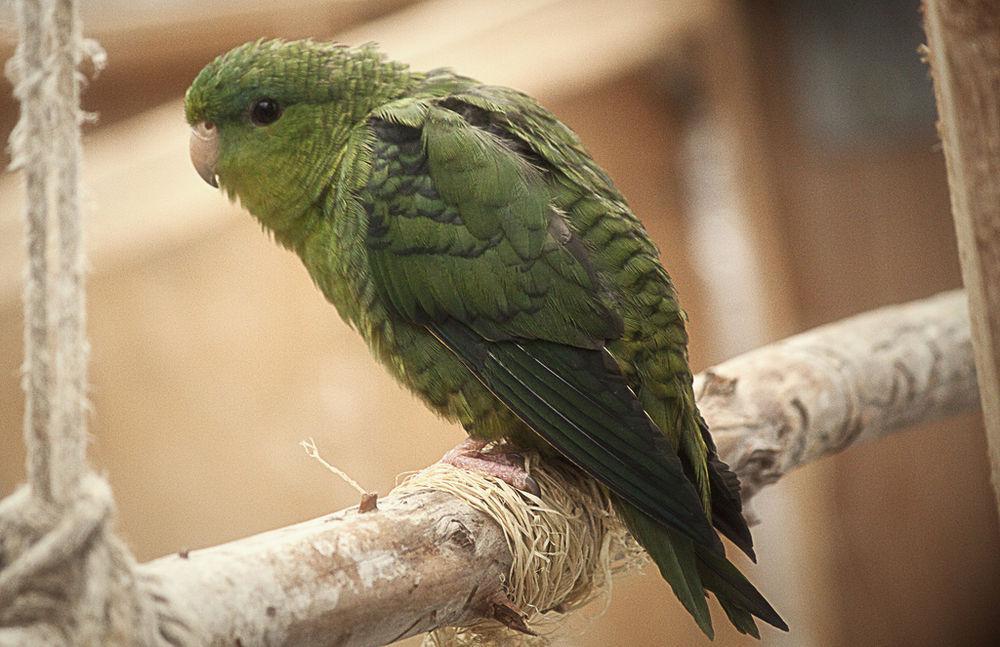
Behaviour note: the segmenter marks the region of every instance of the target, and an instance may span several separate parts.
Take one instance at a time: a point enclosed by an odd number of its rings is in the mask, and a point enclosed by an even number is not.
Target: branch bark
[[[490,615],[490,597],[496,594],[513,561],[500,528],[487,516],[444,492],[426,492],[400,497],[391,495],[379,501],[377,511],[361,513],[355,508],[215,547],[164,557],[141,567],[162,595],[191,623],[188,629],[201,645],[382,645],[441,626],[466,625]]]
[[[361,513],[354,509],[212,548],[162,558],[141,566],[144,576],[156,581],[162,597],[188,618],[189,629],[206,644],[333,645],[379,645],[442,626],[465,625],[497,613],[493,606],[513,559],[501,528],[488,516],[442,491],[399,494],[380,499],[377,512]],[[811,331],[743,355],[698,376],[699,401],[725,457],[737,470],[751,495],[797,466],[841,450],[860,440],[877,438],[914,424],[977,408],[978,402],[968,319],[962,292],[953,292],[905,305],[885,308]]]
[[[903,305],[886,307],[809,331],[745,354],[708,369],[696,377],[696,397],[722,455],[741,478],[744,502],[795,468],[844,449],[858,442],[879,438],[897,430],[978,407],[979,400],[965,295],[959,290]]]

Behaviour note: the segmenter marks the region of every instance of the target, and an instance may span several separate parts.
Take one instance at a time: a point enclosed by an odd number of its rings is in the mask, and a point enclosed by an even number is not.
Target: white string
[[[342,470],[328,462],[321,456],[313,438],[311,437],[306,440],[299,442],[300,446],[304,449],[308,456],[316,460],[328,470],[337,476],[357,491],[363,496],[369,493],[366,489],[362,487],[359,483]]]

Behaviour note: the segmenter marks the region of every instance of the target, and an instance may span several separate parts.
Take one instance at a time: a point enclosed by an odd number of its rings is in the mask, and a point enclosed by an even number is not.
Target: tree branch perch
[[[962,291],[953,291],[908,304],[886,307],[809,331],[728,360],[696,376],[696,397],[723,457],[741,478],[744,502],[794,468],[841,451],[855,443],[881,437],[916,424],[979,408],[979,401],[966,301]]]
[[[466,625],[489,615],[490,597],[500,590],[500,583],[510,570],[512,557],[499,527],[486,515],[444,492],[425,492],[402,497],[391,495],[379,500],[378,512],[358,513],[355,508],[208,549],[161,558],[142,567],[147,575],[158,580],[158,588],[186,617],[197,621],[194,633],[212,645],[382,645],[445,625]]]
[[[188,619],[190,630],[208,644],[331,645],[379,645],[447,625],[466,625],[498,614],[494,606],[513,582],[503,584],[514,560],[505,533],[488,514],[447,492],[411,490],[381,498],[377,512],[359,513],[355,508],[212,548],[161,558],[140,567],[146,577],[156,581],[162,596]],[[697,376],[700,407],[714,430],[723,457],[735,467],[751,496],[794,468],[867,439],[874,439],[909,426],[979,407],[965,297],[958,291],[904,305],[885,308],[810,331],[730,360]]]

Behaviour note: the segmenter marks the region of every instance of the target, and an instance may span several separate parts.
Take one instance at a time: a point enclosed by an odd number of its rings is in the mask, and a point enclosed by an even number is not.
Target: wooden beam
[[[712,13],[715,3],[695,3],[678,0],[632,0],[626,3],[603,0],[510,0],[500,3],[489,0],[431,0],[336,35],[338,40],[350,44],[377,41],[388,55],[420,69],[446,66],[487,83],[506,85],[534,95],[552,96],[575,92],[656,58],[688,31],[700,27]]]
[[[964,283],[968,297],[974,348],[994,486],[1000,505],[1000,11],[996,2],[988,0],[927,0],[924,6],[925,28],[928,38],[929,58],[940,120],[938,126],[943,144]]]
[[[708,328],[714,331],[715,361],[786,336],[799,329],[793,295],[789,256],[781,239],[782,225],[777,214],[773,184],[768,176],[767,161],[771,157],[764,131],[759,89],[755,85],[755,65],[742,9],[724,1],[699,3],[716,9],[686,50],[678,51],[666,67],[681,79],[675,82],[674,99],[680,106],[681,168],[687,220],[686,238],[710,303]]]

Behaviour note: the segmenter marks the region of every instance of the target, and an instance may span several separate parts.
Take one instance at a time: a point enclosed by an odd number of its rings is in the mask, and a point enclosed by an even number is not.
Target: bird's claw
[[[529,493],[537,497],[540,496],[540,488],[536,480],[524,469],[524,459],[522,455],[514,452],[496,452],[484,451],[487,442],[469,438],[445,454],[440,462],[471,471],[494,477],[521,491]]]

